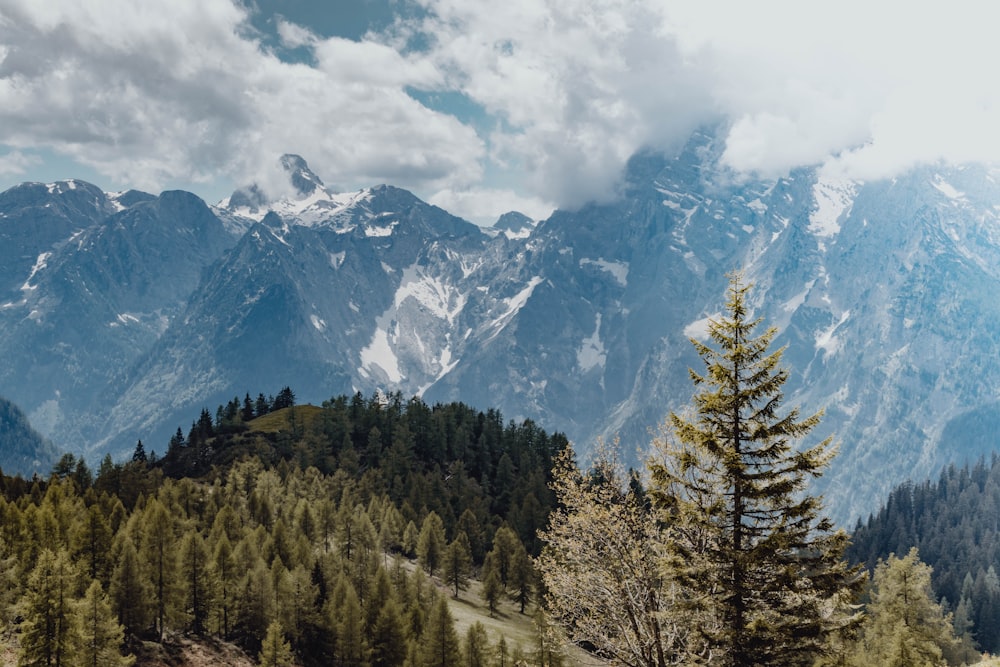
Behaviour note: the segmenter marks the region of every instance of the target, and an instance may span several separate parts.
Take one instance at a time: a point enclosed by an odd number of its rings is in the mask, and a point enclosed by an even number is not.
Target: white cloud
[[[0,156],[0,176],[13,175],[23,175],[29,167],[39,164],[42,161],[36,156],[26,155],[18,151],[13,151]]]
[[[106,0],[102,2],[0,0],[0,143],[12,152],[0,160],[0,173],[31,168],[23,156],[32,149],[47,149],[76,160],[119,182],[152,190],[168,182],[258,181],[275,189],[283,179],[273,172],[278,154],[299,152],[330,185],[345,189],[390,182],[463,208],[463,215],[481,220],[504,200],[541,210],[549,200],[563,207],[612,196],[625,161],[641,147],[674,148],[697,126],[722,121],[728,132],[723,161],[734,169],[776,175],[798,165],[823,163],[842,176],[872,178],[891,175],[919,162],[999,159],[1000,141],[995,120],[1000,110],[1000,81],[991,71],[1000,54],[991,4],[959,1],[943,9],[894,0],[876,3],[848,0],[824,5],[788,0],[767,3],[637,0],[421,0],[421,18],[395,24],[391,33],[366,35],[361,41],[327,37],[278,17],[274,22],[282,46],[309,50],[310,62],[284,63],[249,25],[246,4],[232,0]],[[407,93],[415,88],[443,99],[455,91],[485,112],[474,118],[423,105]]]
[[[508,189],[472,188],[463,190],[444,189],[429,197],[429,202],[453,214],[482,226],[492,226],[502,214],[512,211],[517,211],[535,220],[546,219],[553,211],[554,205],[534,197],[526,197]]]
[[[467,186],[480,177],[483,140],[452,116],[425,108],[405,92],[406,85],[433,86],[437,78],[433,65],[409,58],[382,44],[335,39],[315,42],[316,65],[285,63],[263,47],[247,24],[246,10],[228,0],[136,3],[126,0],[100,2],[0,0],[2,62],[0,66],[0,142],[14,149],[47,147],[93,168],[115,181],[153,190],[170,181],[209,182],[223,175],[239,183],[266,175],[283,152],[301,153],[324,178],[348,188],[385,181],[423,190]],[[285,40],[309,43],[308,31],[282,27]]]

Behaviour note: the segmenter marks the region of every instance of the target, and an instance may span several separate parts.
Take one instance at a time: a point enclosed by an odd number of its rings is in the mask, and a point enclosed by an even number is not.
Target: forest
[[[65,454],[47,479],[0,476],[0,616],[7,638],[17,635],[20,665],[124,665],[147,644],[178,635],[216,637],[235,643],[266,664],[418,665],[455,664],[459,655],[478,664],[526,659],[524,648],[487,635],[481,626],[458,638],[444,596],[465,588],[473,574],[484,581],[483,600],[492,610],[501,599],[513,598],[523,611],[533,611],[536,592],[531,558],[540,548],[537,536],[555,501],[549,488],[552,459],[568,443],[528,422],[504,424],[498,411],[479,412],[461,404],[427,406],[417,398],[404,401],[400,396],[336,397],[319,406],[297,406],[288,387],[278,396],[235,411],[221,405],[213,419],[205,409],[186,436],[174,436],[161,458],[139,441],[130,460],[116,463],[107,456],[94,474],[83,460]]]
[[[937,482],[905,483],[891,493],[883,507],[855,527],[848,555],[853,561],[873,563],[891,553],[901,554],[918,547],[921,559],[933,567],[932,581],[934,590],[946,608],[953,613],[956,633],[973,641],[981,650],[994,654],[1000,653],[1000,581],[997,570],[1000,565],[1000,458],[996,453],[988,460],[982,459],[971,465],[946,467]]]

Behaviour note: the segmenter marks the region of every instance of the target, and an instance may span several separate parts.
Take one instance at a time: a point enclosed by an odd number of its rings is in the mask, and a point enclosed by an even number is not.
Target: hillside
[[[547,433],[530,422],[505,422],[498,411],[479,412],[459,403],[428,406],[416,398],[404,402],[400,396],[336,396],[320,406],[298,405],[287,386],[276,397],[235,399],[217,409],[215,419],[204,409],[185,436],[179,428],[162,458],[138,442],[129,461],[117,464],[107,456],[93,474],[84,460],[64,455],[47,480],[0,476],[0,636],[17,639],[13,646],[24,661],[52,650],[55,642],[75,647],[94,627],[111,627],[93,647],[124,645],[152,665],[242,664],[277,637],[304,667],[370,655],[381,664],[398,665],[427,649],[428,637],[448,635],[457,654],[502,655],[512,660],[552,645],[532,623],[538,599],[530,556],[539,550],[537,534],[553,506],[548,484],[554,453],[568,446],[564,437]],[[35,633],[54,614],[72,619],[53,633]],[[484,599],[478,581],[486,577],[499,582]],[[507,601],[516,595],[524,610]]]

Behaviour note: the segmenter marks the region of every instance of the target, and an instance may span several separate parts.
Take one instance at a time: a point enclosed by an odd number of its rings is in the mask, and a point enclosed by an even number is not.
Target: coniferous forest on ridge
[[[73,455],[64,455],[48,479],[0,476],[0,611],[7,634],[18,628],[22,664],[112,664],[106,656],[179,634],[222,638],[263,659],[282,647],[301,664],[438,664],[435,657],[482,654],[482,659],[523,654],[521,647],[487,638],[480,625],[459,641],[442,596],[465,589],[472,574],[496,582],[484,600],[492,609],[501,598],[519,601],[521,611],[534,612],[535,589],[530,557],[540,549],[537,535],[553,505],[549,474],[553,455],[567,446],[564,437],[548,434],[529,421],[504,423],[498,411],[479,412],[461,404],[430,406],[398,396],[337,397],[319,406],[298,406],[289,387],[275,397],[235,400],[211,417],[205,409],[185,435],[180,428],[162,457],[139,442],[130,461],[115,463],[107,456],[95,472]],[[80,657],[110,650],[95,662]]]

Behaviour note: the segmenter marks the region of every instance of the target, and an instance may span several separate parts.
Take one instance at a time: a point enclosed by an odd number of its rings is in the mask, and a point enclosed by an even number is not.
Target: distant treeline
[[[848,554],[855,562],[864,562],[873,568],[879,559],[886,559],[889,554],[905,555],[911,547],[918,547],[921,560],[933,567],[932,581],[936,593],[953,613],[956,635],[970,634],[981,650],[994,654],[1000,653],[1000,496],[1000,458],[995,453],[989,461],[983,460],[961,468],[951,465],[944,470],[937,482],[903,483],[892,492],[883,508],[856,526]]]

